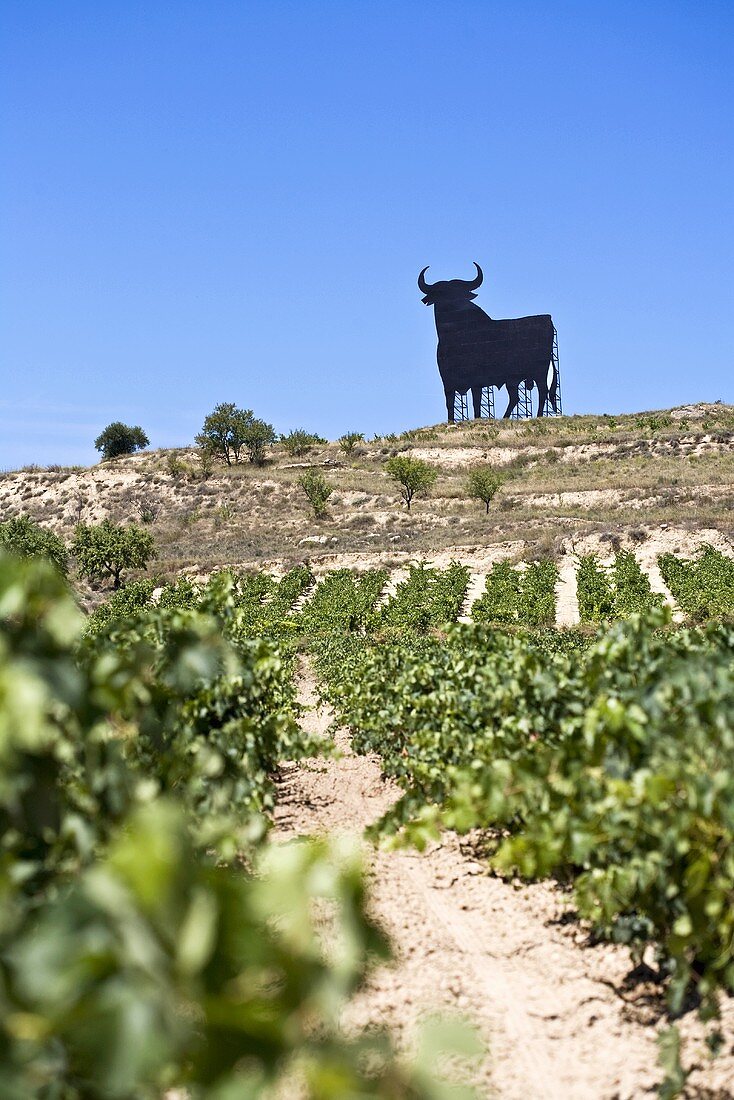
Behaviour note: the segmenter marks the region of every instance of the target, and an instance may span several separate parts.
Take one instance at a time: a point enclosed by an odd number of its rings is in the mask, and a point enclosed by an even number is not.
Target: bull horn
[[[420,273],[418,279],[418,286],[422,294],[428,294],[432,288],[430,284],[427,283],[424,277],[428,267],[425,267]]]
[[[475,279],[466,281],[469,290],[473,291],[479,288],[483,281],[483,273],[479,264],[474,261],[474,265],[478,271]]]

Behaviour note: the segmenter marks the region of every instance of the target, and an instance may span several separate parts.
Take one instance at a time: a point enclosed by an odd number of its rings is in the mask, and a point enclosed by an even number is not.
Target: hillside
[[[326,444],[297,459],[287,455],[280,444],[272,449],[265,467],[216,465],[210,476],[203,477],[194,450],[151,451],[89,467],[29,467],[0,475],[0,519],[24,513],[68,537],[78,521],[147,521],[161,552],[154,570],[164,580],[183,570],[199,575],[222,565],[287,565],[307,558],[316,571],[336,565],[398,564],[412,557],[448,560],[454,555],[479,569],[499,557],[560,556],[571,550],[621,545],[645,546],[652,556],[661,550],[684,550],[705,540],[725,545],[734,531],[734,407],[716,403],[622,416],[579,416],[517,422],[487,421],[428,427],[364,443],[346,456],[337,442]],[[385,459],[402,451],[433,463],[439,475],[430,497],[415,500],[409,515],[384,470]],[[481,503],[466,498],[466,472],[484,462],[500,469],[505,481],[487,516]],[[296,480],[309,466],[321,470],[334,488],[325,519],[315,520]]]

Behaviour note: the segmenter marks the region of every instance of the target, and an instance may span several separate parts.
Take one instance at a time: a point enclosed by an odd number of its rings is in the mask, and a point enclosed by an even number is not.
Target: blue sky
[[[133,3],[3,0],[0,27],[2,173],[0,466],[96,460],[91,441],[111,419],[142,424],[154,445],[185,444],[219,400],[251,408],[284,431],[300,425],[333,437],[347,430],[394,431],[443,419],[443,398],[435,360],[435,327],[415,285],[419,269],[430,263],[429,279],[470,276],[475,258],[486,272],[477,303],[495,317],[551,312],[558,328],[566,412],[634,411],[698,400],[733,400],[734,4],[727,2],[563,3],[383,0]]]

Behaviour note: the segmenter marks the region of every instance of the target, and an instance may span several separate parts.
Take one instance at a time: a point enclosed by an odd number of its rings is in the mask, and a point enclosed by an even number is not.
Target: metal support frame
[[[544,409],[544,415],[551,416],[562,416],[561,380],[559,358],[557,333],[554,327],[552,356],[555,369],[557,382],[556,395],[556,401],[557,409],[554,411],[549,398],[546,401]]]
[[[467,421],[471,419],[469,412],[469,401],[468,394],[461,394],[455,391],[454,398],[454,422]]]
[[[528,419],[533,417],[532,396],[533,383],[528,386],[526,382],[522,381],[519,385],[518,390],[518,401],[509,418],[515,420]]]
[[[495,419],[495,410],[494,387],[491,386],[482,388],[480,408],[480,418]]]

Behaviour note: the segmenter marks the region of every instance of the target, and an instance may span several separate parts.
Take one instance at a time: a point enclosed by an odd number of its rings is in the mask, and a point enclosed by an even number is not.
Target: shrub
[[[166,453],[166,471],[170,476],[175,478],[184,476],[187,471],[187,466],[174,451]]]
[[[118,421],[108,425],[94,442],[95,449],[102,452],[102,458],[105,460],[133,453],[149,446],[149,438],[140,426],[129,426]]]
[[[147,525],[155,522],[160,514],[162,506],[158,501],[146,497],[138,500],[135,505],[139,518],[142,523]]]
[[[470,498],[483,501],[486,506],[486,513],[489,514],[489,505],[502,484],[502,480],[499,474],[490,466],[481,466],[471,472],[467,481],[467,493]]]
[[[364,442],[364,437],[363,433],[357,432],[348,432],[339,437],[338,444],[345,455],[350,455],[354,452],[355,448],[358,443]]]
[[[280,440],[284,450],[290,455],[299,457],[308,453],[317,445],[325,444],[327,441],[316,434],[311,433],[303,429],[294,429],[286,435],[281,435]]]
[[[332,488],[321,474],[315,471],[308,471],[298,479],[298,484],[303,491],[312,507],[316,517],[322,517],[326,512],[326,503],[333,492]]]
[[[199,473],[200,473],[202,480],[208,480],[211,476],[213,472],[213,465],[212,456],[210,452],[203,448],[199,448],[197,456]]]
[[[91,580],[112,577],[114,590],[119,589],[123,570],[146,567],[148,561],[156,557],[155,541],[151,534],[134,524],[121,525],[105,520],[101,525],[78,524],[71,550],[77,561],[79,572]]]
[[[250,462],[259,465],[264,465],[266,448],[277,441],[277,435],[273,426],[260,419],[253,418],[246,427],[244,435],[244,444]]]
[[[401,486],[401,494],[410,512],[412,499],[419,494],[428,492],[435,482],[437,475],[436,469],[424,461],[404,455],[398,455],[386,460],[385,469],[389,476]]]
[[[43,528],[29,517],[20,515],[0,524],[0,546],[21,557],[42,557],[48,559],[61,575],[66,575],[68,568],[67,553],[64,543],[56,534]]]

